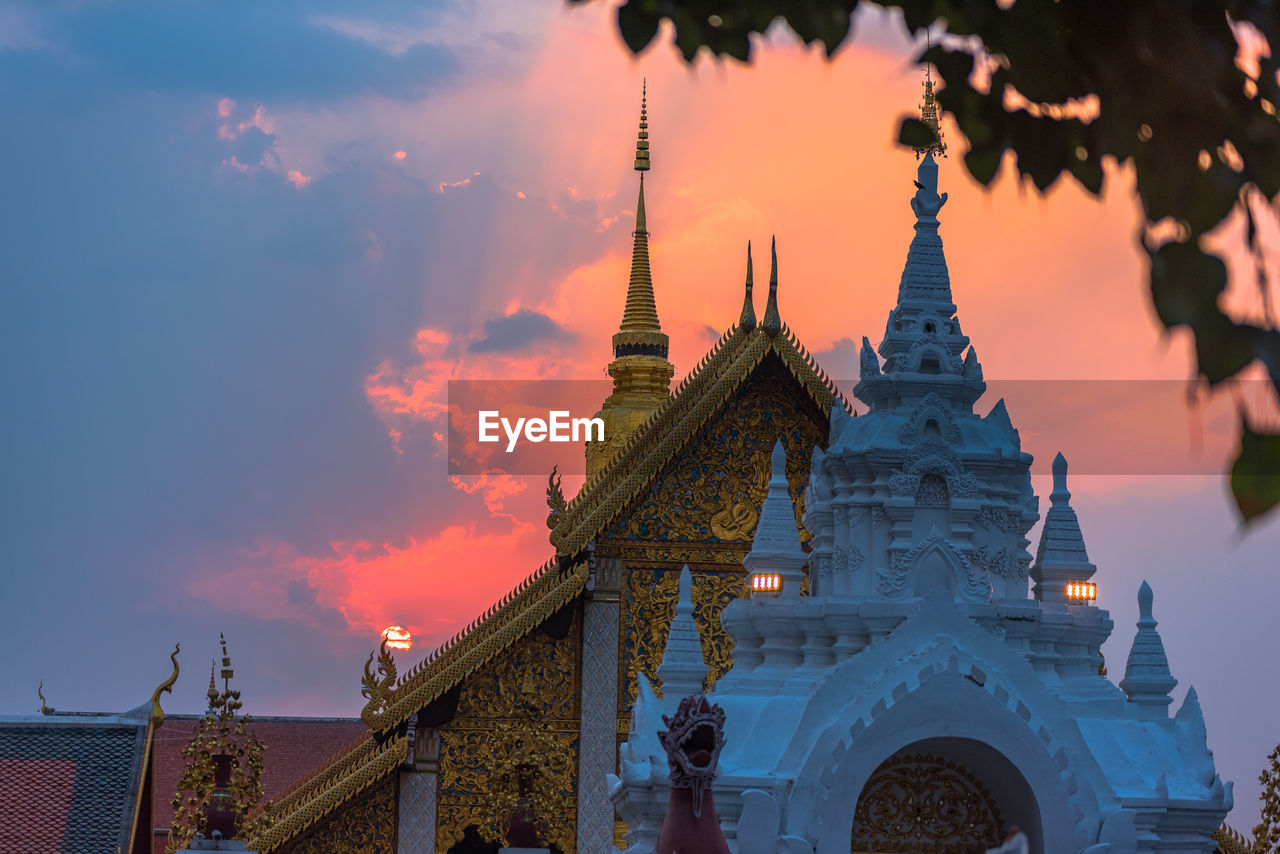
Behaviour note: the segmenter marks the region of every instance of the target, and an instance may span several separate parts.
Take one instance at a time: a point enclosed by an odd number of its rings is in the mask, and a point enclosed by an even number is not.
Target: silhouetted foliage
[[[1261,821],[1253,830],[1253,838],[1252,849],[1255,854],[1276,854],[1280,849],[1280,746],[1277,746],[1268,756],[1268,765],[1260,775],[1259,780],[1262,785],[1261,802]]]
[[[1147,224],[1137,239],[1149,259],[1150,289],[1155,311],[1167,329],[1187,328],[1194,336],[1199,378],[1212,388],[1260,360],[1280,395],[1280,334],[1272,317],[1256,217],[1275,214],[1280,185],[1280,83],[1266,44],[1280,45],[1276,5],[1264,0],[1019,0],[1007,2],[992,0],[889,0],[880,5],[900,9],[913,33],[942,22],[947,32],[920,60],[934,64],[945,82],[937,101],[954,118],[970,145],[962,160],[973,178],[988,186],[1011,151],[1018,172],[1043,192],[1066,174],[1095,196],[1102,192],[1104,156],[1132,164]],[[750,61],[752,33],[762,33],[779,17],[807,44],[821,42],[829,55],[852,37],[851,16],[860,0],[627,0],[618,11],[618,27],[627,46],[637,54],[653,41],[664,18],[674,24],[675,44],[689,62],[705,47],[715,55]],[[1241,410],[1241,443],[1230,482],[1240,516],[1247,524],[1280,504],[1280,431],[1256,424]],[[1261,318],[1231,317],[1218,304],[1228,279],[1222,258],[1200,239],[1234,213],[1244,219],[1247,248],[1256,261],[1264,311]],[[927,143],[931,132],[917,119],[903,121],[899,141],[912,146]]]

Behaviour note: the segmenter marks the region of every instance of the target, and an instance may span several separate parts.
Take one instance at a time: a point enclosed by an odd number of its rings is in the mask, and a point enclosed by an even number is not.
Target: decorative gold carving
[[[250,835],[269,826],[270,816],[264,814],[249,822],[249,816],[263,796],[262,774],[264,745],[246,725],[252,718],[236,714],[243,705],[240,692],[229,687],[234,674],[225,640],[221,636],[223,691],[217,691],[212,665],[208,692],[209,708],[193,729],[193,736],[183,748],[184,769],[172,802],[174,813],[165,849],[169,853],[187,847],[196,833],[206,831],[211,813],[231,812],[230,822],[238,838],[241,832]]]
[[[1249,840],[1233,828],[1224,823],[1211,834],[1211,838],[1218,843],[1217,850],[1220,854],[1252,854],[1260,848],[1253,841]]]
[[[371,653],[365,665],[361,682],[361,693],[368,701],[361,713],[362,720],[372,727],[377,721],[378,713],[383,710],[389,698],[397,676],[395,663],[388,647],[388,638],[384,637],[381,642],[379,650]],[[378,664],[376,676],[371,670],[376,653]]]
[[[38,698],[40,699],[41,703],[39,711],[43,715],[53,714],[56,710],[52,707],[49,707],[43,692],[43,681],[41,678],[37,690]]]
[[[248,849],[266,854],[278,851],[309,828],[330,816],[340,821],[340,815],[333,816],[349,802],[381,780],[385,780],[404,761],[408,751],[408,736],[397,736],[381,746],[372,733],[364,736],[329,760],[316,771],[289,787],[279,798],[275,809],[270,802],[251,821]]]
[[[151,714],[153,726],[157,727],[165,721],[165,714],[159,702],[161,693],[172,693],[172,689],[179,675],[179,666],[177,660],[177,656],[180,651],[180,645],[175,643],[175,648],[170,657],[172,666],[171,676],[155,689],[151,698]]]
[[[849,405],[784,323],[781,334],[770,336],[757,329],[749,331],[734,327],[727,331],[693,372],[683,381],[668,402],[634,432],[607,464],[593,474],[568,506],[552,537],[564,553],[574,553],[612,527],[628,506],[650,490],[656,472],[664,471],[673,458],[689,459],[688,446],[738,392],[768,355],[779,359],[782,370],[802,386],[804,395],[786,395],[789,407],[812,405],[816,411],[811,419],[817,435],[825,436],[826,421],[834,404],[849,410]],[[809,442],[797,464],[806,469],[814,442]],[[718,505],[702,518],[701,525],[718,509]]]
[[[633,540],[629,541],[610,540],[605,542],[614,544],[626,542],[618,551],[623,555],[625,563],[630,566],[646,566],[650,568],[664,568],[673,564],[677,566],[707,564],[720,568],[727,566],[740,568],[744,557],[749,552],[750,542],[671,542],[659,541],[649,542]]]
[[[530,760],[539,765],[539,817],[546,841],[571,854],[576,843],[578,710],[581,634],[581,615],[576,612],[568,637],[557,640],[540,631],[532,632],[463,683],[455,718],[440,728],[439,791],[437,798],[437,851],[445,851],[461,839],[467,825],[475,824],[487,840],[504,841],[503,824],[518,793],[518,766]]]
[[[656,673],[664,652],[678,594],[679,570],[675,568],[652,570],[630,567],[628,577],[623,674],[624,708],[629,709],[637,695],[637,673],[645,673],[660,696],[662,685]],[[698,624],[704,658],[709,666],[705,686],[709,689],[732,665],[732,641],[721,626],[720,616],[724,608],[732,599],[747,594],[746,577],[741,571],[723,573],[692,568],[694,616]]]
[[[623,698],[622,709],[629,710],[637,695],[638,673],[646,674],[656,691],[661,691],[661,683],[657,675],[678,596],[679,571],[673,569],[650,571],[628,568],[624,634],[625,648],[621,664],[623,671]]]
[[[354,799],[340,812],[326,818],[289,845],[279,850],[283,854],[395,854],[396,824],[396,781],[394,776],[389,776]]]
[[[949,760],[931,755],[918,754],[892,757],[877,768],[862,791],[855,810],[852,835],[852,851],[929,852],[933,854],[967,854],[999,845],[1004,835],[1004,825],[996,805],[981,783],[969,770]]]
[[[567,505],[561,485],[561,479],[557,472],[559,466],[553,466],[553,470],[549,476],[546,492],[546,500],[549,510],[546,522],[549,529],[554,530],[565,510]]]
[[[803,495],[812,449],[825,438],[825,429],[813,411],[801,405],[778,366],[753,375],[727,404],[719,418],[715,419],[680,463],[658,481],[615,536],[638,540],[750,542],[770,479],[770,457],[775,437],[781,437],[788,453],[788,480],[795,507],[797,527],[803,512]],[[812,537],[802,529],[802,541]]]
[[[695,580],[692,592],[695,618],[699,626],[704,659],[709,667],[704,683],[704,689],[709,691],[714,685],[732,666],[733,641],[723,629],[720,620],[723,609],[734,599],[748,594],[747,579],[743,573],[712,574],[707,572]]]

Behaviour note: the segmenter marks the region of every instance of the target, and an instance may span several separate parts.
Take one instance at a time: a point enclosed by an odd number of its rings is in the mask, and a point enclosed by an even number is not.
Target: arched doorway
[[[1005,838],[1009,825],[1017,824],[1027,834],[1033,851],[1042,850],[1039,816],[1032,793],[1024,778],[1002,754],[981,742],[955,738],[937,738],[916,742],[895,752],[877,767],[864,785],[855,807],[850,850],[857,854],[972,854],[996,846]]]

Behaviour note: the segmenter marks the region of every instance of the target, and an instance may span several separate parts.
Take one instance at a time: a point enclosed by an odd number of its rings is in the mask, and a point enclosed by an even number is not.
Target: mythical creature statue
[[[376,675],[373,671],[375,653],[371,653],[366,663],[361,681],[362,687],[361,693],[368,701],[361,713],[362,720],[371,727],[375,726],[391,693],[397,677],[396,667],[388,646],[388,638],[383,638],[379,649],[376,654],[378,663]]]
[[[673,716],[662,716],[668,729],[659,733],[659,738],[668,756],[671,786],[667,812],[657,841],[656,854],[730,854],[716,813],[711,785],[716,774],[719,755],[724,744],[724,712],[719,706],[708,702],[703,694],[684,697]]]
[[[558,473],[558,466],[554,466],[549,478],[546,493],[546,499],[549,510],[546,522],[549,529],[555,529],[568,506],[562,490],[561,479]]]

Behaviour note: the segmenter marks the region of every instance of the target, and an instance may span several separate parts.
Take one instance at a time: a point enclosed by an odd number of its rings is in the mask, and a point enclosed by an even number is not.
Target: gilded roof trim
[[[750,331],[733,326],[682,383],[671,399],[643,424],[594,479],[590,480],[568,505],[551,537],[561,553],[574,554],[600,535],[615,518],[652,483],[653,479],[723,406],[770,351],[776,354],[825,415],[837,402],[851,412],[850,405],[785,323],[779,335],[771,336],[758,328]]]
[[[444,693],[539,625],[559,609],[573,600],[582,590],[588,574],[587,562],[582,561],[566,572],[558,570],[556,561],[550,560],[481,616],[400,678],[379,718],[386,721],[383,730],[404,720]]]
[[[585,561],[562,573],[554,560],[547,562],[491,608],[401,677],[378,718],[383,732],[404,721],[542,623],[581,592],[588,573]],[[251,841],[263,852],[273,851],[360,793],[405,760],[408,738],[397,737],[380,749],[371,731],[286,791],[270,809],[272,825]]]
[[[1252,844],[1240,833],[1225,823],[1211,834],[1211,838],[1218,843],[1218,850],[1224,854],[1252,854],[1254,849]]]
[[[248,842],[248,849],[268,854],[278,849],[341,806],[365,791],[397,768],[407,755],[408,735],[394,738],[380,748],[369,734],[363,737],[349,753],[342,754],[295,788],[285,794],[271,810],[273,822],[269,828],[252,836]]]

